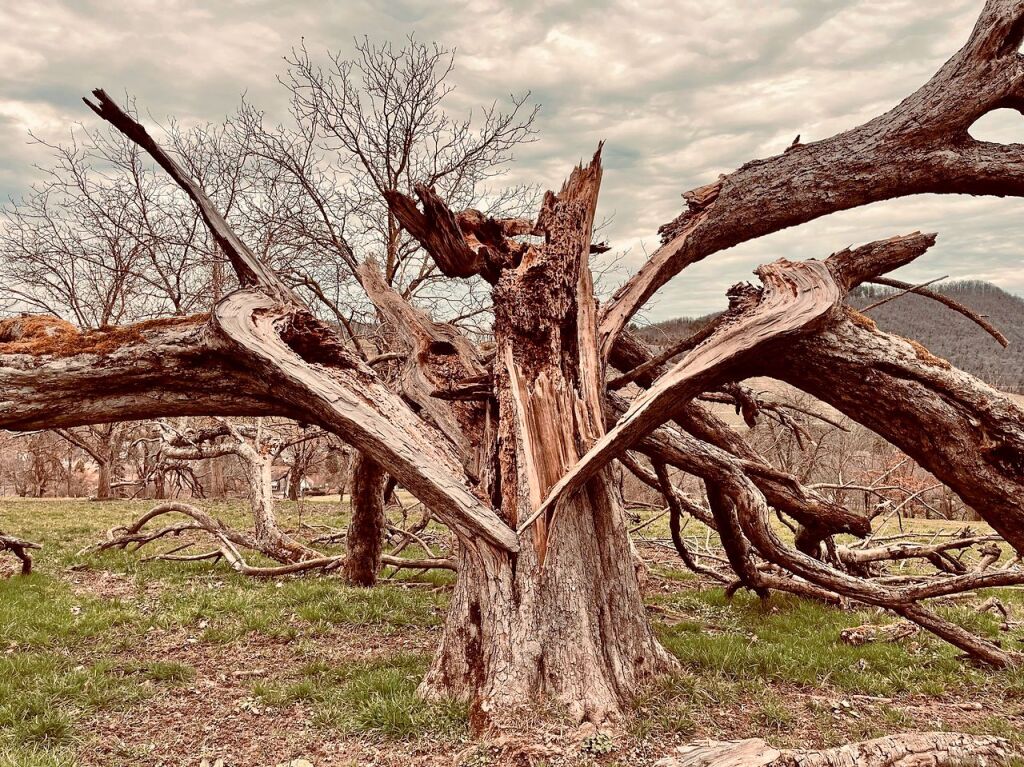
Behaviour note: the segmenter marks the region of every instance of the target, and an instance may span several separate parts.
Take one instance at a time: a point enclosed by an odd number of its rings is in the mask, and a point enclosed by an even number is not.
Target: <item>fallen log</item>
[[[657,761],[653,767],[975,767],[979,765],[1006,765],[1017,753],[1004,738],[945,732],[927,732],[895,735],[823,750],[782,750],[771,747],[764,740],[716,741],[678,747],[676,755]]]

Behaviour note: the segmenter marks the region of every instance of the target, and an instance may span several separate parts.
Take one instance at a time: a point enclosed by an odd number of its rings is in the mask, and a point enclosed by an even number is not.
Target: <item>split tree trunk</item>
[[[387,476],[378,463],[360,453],[353,463],[351,485],[351,518],[346,537],[346,558],[344,566],[345,579],[352,585],[369,587],[375,585],[380,568],[385,524],[384,492]]]
[[[471,543],[461,546],[460,574],[440,648],[420,691],[429,696],[454,696],[471,701],[474,725],[480,726],[530,706],[542,695],[564,705],[573,717],[598,722],[616,715],[645,677],[668,669],[674,662],[655,638],[644,611],[623,514],[610,472],[606,470],[552,514],[541,516],[525,528],[518,555]],[[597,357],[594,302],[588,260],[601,168],[598,154],[590,166],[577,168],[558,195],[547,194],[539,221],[547,243],[528,247],[517,267],[505,269],[494,286],[496,343],[495,385],[499,414],[498,438],[499,494],[502,516],[513,528],[528,518],[550,488],[604,431],[601,396],[603,381]]]

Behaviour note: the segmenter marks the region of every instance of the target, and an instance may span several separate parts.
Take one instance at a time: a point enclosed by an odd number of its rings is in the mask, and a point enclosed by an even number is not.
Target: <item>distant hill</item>
[[[971,321],[935,302],[914,294],[905,295],[870,311],[869,315],[883,330],[919,341],[935,354],[1004,391],[1024,393],[1024,300],[984,281],[958,281],[931,286],[932,290],[948,295],[984,316],[1009,339],[1010,345],[1005,349]],[[665,346],[695,331],[716,315],[708,315],[698,318],[677,318],[638,329],[639,334],[652,345]],[[859,309],[899,291],[879,286],[862,286],[851,294],[849,303]]]

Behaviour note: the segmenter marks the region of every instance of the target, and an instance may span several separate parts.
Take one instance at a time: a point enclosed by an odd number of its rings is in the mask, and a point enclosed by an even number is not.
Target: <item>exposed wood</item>
[[[443,400],[463,400],[456,395],[466,379],[483,378],[486,372],[476,348],[452,325],[433,321],[421,310],[413,306],[385,282],[374,262],[365,262],[358,270],[364,290],[381,315],[395,331],[401,342],[408,349],[401,370],[401,389],[404,396],[415,405],[419,414],[437,427],[457,449],[470,476],[477,478],[489,472],[488,458],[492,446],[482,442],[486,404],[466,402],[447,402]]]
[[[517,710],[539,694],[559,702],[576,718],[600,721],[616,715],[646,677],[674,665],[672,659],[658,643],[644,613],[623,513],[609,472],[595,480],[589,492],[560,509],[557,520],[541,519],[524,531],[521,549],[514,563],[494,560],[491,554],[475,546],[462,546],[457,583],[440,649],[421,689],[424,694],[470,698],[476,722],[490,721],[502,713]],[[544,244],[531,244],[517,264],[502,271],[494,289],[496,355],[493,387],[497,401],[501,514],[512,524],[526,516],[547,491],[603,431],[601,367],[596,356],[595,309],[588,263],[594,212],[601,175],[599,154],[588,164],[576,168],[558,193],[547,193],[538,220]]]
[[[965,767],[980,764],[1005,765],[1015,756],[1014,750],[1005,739],[991,736],[970,735],[952,732],[927,732],[890,736],[825,750],[779,750],[758,739],[735,741],[715,741],[678,747],[675,755],[656,761],[655,767]]]
[[[892,442],[956,492],[1019,551],[1024,550],[1024,410],[1009,397],[928,353],[921,345],[885,334],[851,313],[806,343],[797,342],[757,372],[779,378],[813,395]]]
[[[237,353],[275,385],[275,394],[305,414],[303,420],[332,431],[388,469],[401,484],[431,508],[452,530],[468,539],[480,537],[505,550],[518,551],[518,536],[487,506],[472,493],[454,450],[376,377],[372,370],[311,317],[291,314],[272,299],[259,292],[239,291],[223,299],[214,310],[218,328],[237,345]],[[296,348],[289,347],[282,335],[294,340]]]
[[[183,414],[282,415],[332,431],[365,456],[372,481],[372,530],[379,528],[378,474],[386,472],[423,502],[458,538],[458,564],[432,554],[410,566],[447,562],[459,572],[445,629],[421,693],[468,700],[477,727],[548,698],[580,720],[613,718],[648,677],[673,666],[645,616],[625,519],[609,462],[632,448],[649,456],[676,523],[687,508],[667,477],[672,464],[705,481],[713,524],[738,579],[726,589],[783,590],[833,602],[846,598],[891,610],[994,666],[1021,663],[1021,656],[926,610],[923,601],[981,587],[1022,582],[1017,568],[960,571],[940,548],[925,553],[950,570],[940,578],[894,586],[833,567],[834,532],[867,533],[867,520],[830,503],[777,469],[693,399],[709,391],[726,393],[753,423],[761,406],[734,382],[754,374],[772,375],[813,393],[900,447],[977,509],[1019,551],[1024,540],[1024,411],[920,347],[876,332],[869,320],[841,305],[851,287],[911,261],[935,239],[919,233],[837,253],[827,261],[778,262],[759,269],[764,289],[734,288],[730,312],[692,339],[676,366],[633,347],[622,329],[644,301],[684,266],[740,242],[868,202],[920,192],[1024,195],[1021,149],[974,141],[966,132],[977,118],[996,107],[1024,105],[1020,44],[1024,36],[1024,6],[1015,0],[989,0],[969,41],[925,86],[889,113],[829,140],[794,144],[781,156],[755,162],[686,194],[687,212],[663,229],[664,244],[599,314],[589,266],[595,213],[602,174],[600,154],[574,170],[558,193],[547,193],[536,221],[491,219],[472,209],[454,214],[431,186],[416,187],[419,202],[390,191],[387,254],[393,267],[401,222],[448,277],[483,277],[492,287],[495,351],[485,358],[452,327],[433,322],[373,272],[355,273],[408,350],[398,394],[326,325],[244,244],[192,178],[100,90],[94,110],[153,156],[199,207],[204,221],[238,273],[243,289],[221,300],[212,316],[82,333],[56,319],[0,322],[0,426],[23,429]],[[215,543],[210,552],[164,554],[182,560],[222,558],[240,572],[259,577],[342,567],[343,557],[312,557],[267,568],[248,565],[240,551],[255,537],[231,531],[200,511],[164,508],[121,532],[126,547],[200,531]],[[804,764],[908,764],[993,744],[941,736],[790,757]],[[617,407],[604,382],[609,361],[625,373],[613,383],[648,387],[608,432],[605,417]],[[800,521],[796,549],[781,541],[772,524],[772,508]],[[158,530],[142,526],[164,513],[184,513],[187,521]],[[745,758],[771,753],[770,763],[788,755],[746,745]],[[353,525],[350,545],[374,541]]]
[[[691,350],[708,339],[715,331],[723,320],[726,315],[719,315],[694,333],[670,346],[670,347],[633,368],[608,381],[607,387],[611,391],[619,389],[646,376],[653,374],[657,376],[660,368],[677,356]]]
[[[906,195],[928,193],[1016,196],[1024,195],[1024,167],[1017,147],[974,140],[967,132],[977,119],[996,108],[1021,105],[1024,92],[1018,51],[1024,32],[1024,8],[1015,0],[988,0],[966,45],[923,86],[886,113],[852,129],[821,141],[799,144],[772,158],[752,161],[712,183],[684,195],[688,208],[675,220],[662,227],[663,244],[602,310],[601,337],[603,354],[608,355],[617,335],[641,306],[668,280],[687,266],[727,248],[838,211]]]
[[[765,288],[758,294],[749,293],[742,296],[730,315],[706,341],[687,354],[673,369],[639,397],[611,431],[597,442],[588,453],[552,490],[534,515],[548,514],[561,496],[573,494],[603,465],[636,442],[643,435],[671,418],[675,412],[726,372],[727,366],[735,364],[765,345],[809,330],[834,308],[843,296],[824,263],[811,261],[799,263],[781,261],[757,270]]]
[[[502,268],[515,266],[527,247],[510,239],[514,236],[539,233],[539,229],[532,222],[521,219],[493,219],[475,210],[453,213],[432,187],[417,183],[414,189],[422,207],[422,213],[412,199],[398,191],[389,191],[384,194],[391,212],[428,252],[444,275],[463,278],[479,275],[491,283],[496,281]]]
[[[185,415],[293,415],[289,407],[275,397],[270,385],[225,352],[223,341],[203,317],[146,322],[105,331],[79,332],[55,338],[45,333],[26,336],[19,342],[0,343],[0,429],[25,430]]]
[[[757,464],[761,467],[751,474],[751,478],[776,507],[801,520],[812,534],[810,542],[819,541],[828,535],[843,532],[864,536],[870,531],[869,519],[849,512],[801,485],[795,477],[777,472],[771,475],[772,467],[738,433],[716,416],[695,402],[690,402],[682,407],[675,415],[676,426],[752,465]],[[619,335],[612,352],[612,362],[618,366],[637,368],[654,357],[646,347],[634,334],[624,332]],[[646,436],[643,443],[650,448],[650,455],[673,465],[678,463],[671,454],[663,452],[666,434],[660,429]],[[648,388],[659,377],[668,372],[668,367],[661,364],[636,377],[637,384]],[[608,401],[611,406],[609,414],[618,419],[626,410],[613,395]],[[767,483],[773,476],[779,480],[774,488]]]
[[[443,274],[452,277],[469,277],[479,274],[484,268],[484,261],[480,254],[471,249],[456,221],[455,217],[432,188],[417,184],[415,191],[423,207],[423,213],[418,209],[415,201],[399,191],[386,191],[385,196],[391,211],[409,233],[418,240],[429,253]]]

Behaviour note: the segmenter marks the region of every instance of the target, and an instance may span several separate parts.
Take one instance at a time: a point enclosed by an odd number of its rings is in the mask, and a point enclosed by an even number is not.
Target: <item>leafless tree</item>
[[[843,302],[850,290],[924,254],[935,236],[916,233],[837,252],[823,260],[778,261],[757,270],[763,286],[733,288],[729,313],[675,365],[650,364],[652,353],[625,329],[645,301],[683,267],[730,246],[843,209],[918,192],[1024,195],[1020,148],[975,141],[967,129],[986,112],[1023,99],[1024,6],[1016,0],[988,0],[968,41],[924,86],[889,112],[849,131],[750,164],[686,195],[687,209],[662,229],[664,243],[611,300],[598,307],[590,273],[594,215],[602,174],[600,154],[573,170],[559,191],[546,193],[536,218],[496,218],[476,209],[454,210],[434,185],[414,185],[418,203],[401,190],[381,190],[397,223],[417,240],[441,274],[453,279],[479,278],[489,287],[494,313],[493,342],[481,348],[452,325],[434,321],[366,262],[357,271],[369,298],[410,348],[401,395],[356,354],[348,340],[310,311],[303,297],[240,237],[189,173],[101,90],[93,110],[152,155],[194,201],[237,276],[239,288],[221,299],[210,316],[78,332],[56,321],[0,325],[0,427],[26,429],[185,414],[285,416],[336,433],[385,470],[451,529],[459,544],[458,577],[445,630],[421,693],[470,699],[476,723],[499,721],[540,696],[560,701],[580,720],[613,717],[646,678],[675,667],[647,621],[611,463],[633,451],[701,478],[732,570],[742,584],[763,594],[776,589],[858,601],[891,610],[995,666],[1019,664],[1021,656],[950,622],[927,607],[927,601],[972,589],[1024,582],[1021,571],[988,568],[920,585],[886,584],[837,568],[808,544],[795,548],[782,541],[769,521],[772,508],[796,521],[818,544],[838,532],[868,535],[870,520],[830,501],[769,462],[695,399],[751,376],[774,376],[811,394],[895,444],[973,507],[1011,547],[1024,549],[1024,411],[1012,400],[916,344],[884,333]],[[606,390],[612,367],[646,390],[630,401]]]

